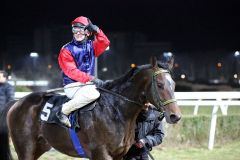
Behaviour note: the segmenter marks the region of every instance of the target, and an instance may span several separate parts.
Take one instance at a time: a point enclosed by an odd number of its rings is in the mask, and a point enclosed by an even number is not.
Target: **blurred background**
[[[164,54],[173,54],[175,58],[173,76],[176,83],[176,92],[207,91],[240,91],[240,23],[239,0],[151,0],[145,1],[129,0],[113,1],[107,0],[103,1],[91,0],[86,1],[78,0],[59,1],[51,0],[34,0],[8,1],[4,0],[2,4],[0,30],[1,34],[0,43],[0,70],[5,69],[9,74],[10,83],[14,84],[17,92],[26,91],[36,91],[62,87],[62,78],[57,60],[60,49],[63,45],[72,40],[71,21],[79,16],[86,16],[95,24],[99,26],[111,41],[110,47],[97,60],[97,73],[99,78],[104,80],[117,78],[125,73],[132,67],[149,63],[150,56],[154,55],[159,58]],[[239,160],[240,150],[240,112],[239,105],[229,107],[228,114],[224,116],[219,110],[213,114],[214,105],[200,106],[198,115],[193,115],[196,106],[181,106],[183,118],[179,124],[173,125],[165,125],[166,135],[163,144],[153,150],[154,159],[177,160],[196,160],[200,159],[217,160],[221,159],[232,160]],[[207,149],[211,119],[216,113],[218,118],[216,126],[215,147],[210,153]],[[41,159],[75,159],[63,155],[55,157],[60,152],[52,151]],[[239,92],[234,92],[234,94],[240,96]],[[239,98],[234,100],[238,102]]]
[[[104,80],[109,79],[113,79],[120,76],[129,70],[131,66],[135,66],[149,63],[149,59],[152,54],[159,57],[164,53],[170,52],[175,56],[175,60],[173,76],[177,83],[176,91],[227,90],[235,90],[239,88],[240,84],[240,42],[239,40],[240,34],[239,30],[240,26],[239,1],[230,0],[226,1],[214,1],[167,0],[140,2],[135,0],[114,2],[112,1],[76,1],[72,0],[67,2],[49,1],[5,1],[4,6],[4,11],[1,28],[0,69],[4,69],[8,71],[12,83],[18,86],[26,86],[31,90],[42,90],[62,86],[61,75],[57,61],[60,48],[72,39],[71,27],[70,22],[77,17],[82,15],[90,18],[92,22],[100,27],[110,39],[111,44],[106,53],[98,58],[98,77]]]

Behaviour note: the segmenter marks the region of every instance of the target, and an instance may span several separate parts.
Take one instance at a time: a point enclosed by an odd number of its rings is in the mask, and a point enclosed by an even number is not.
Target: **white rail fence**
[[[219,107],[223,115],[227,115],[228,107],[231,106],[240,106],[240,92],[176,92],[175,95],[177,100],[178,105],[183,106],[194,106],[194,110],[193,115],[197,115],[198,113],[199,106],[213,106],[211,120],[209,137],[208,148],[210,150],[212,150],[214,146],[215,135],[217,120],[217,114]]]
[[[175,95],[177,100],[178,105],[183,106],[194,106],[194,110],[193,115],[197,115],[198,113],[199,106],[211,106],[213,107],[212,112],[210,129],[209,138],[208,149],[211,150],[213,149],[214,145],[215,133],[216,129],[217,117],[217,113],[220,107],[220,109],[223,115],[227,115],[228,107],[231,106],[240,106],[240,92],[175,92]],[[29,94],[31,92],[16,92],[15,94],[15,98],[18,99]]]

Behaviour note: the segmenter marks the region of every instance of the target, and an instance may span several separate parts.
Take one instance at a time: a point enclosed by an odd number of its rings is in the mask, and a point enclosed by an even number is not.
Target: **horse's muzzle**
[[[176,123],[181,119],[181,115],[177,114],[170,114],[170,120],[172,123]]]

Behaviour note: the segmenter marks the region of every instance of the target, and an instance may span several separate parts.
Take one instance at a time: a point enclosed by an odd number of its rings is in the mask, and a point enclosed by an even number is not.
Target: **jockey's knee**
[[[96,90],[94,91],[92,91],[89,98],[93,100],[95,100],[100,97],[100,93]]]

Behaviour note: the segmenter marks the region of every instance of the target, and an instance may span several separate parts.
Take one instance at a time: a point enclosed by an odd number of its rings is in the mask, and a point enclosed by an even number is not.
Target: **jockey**
[[[106,36],[100,28],[92,23],[87,17],[81,16],[72,21],[72,26],[73,40],[62,47],[60,51],[58,59],[59,65],[62,71],[64,87],[64,91],[67,97],[71,99],[71,100],[63,104],[61,112],[57,112],[57,116],[62,123],[68,127],[71,127],[70,120],[69,122],[68,116],[71,112],[80,108],[99,98],[100,94],[96,88],[95,84],[98,82],[98,79],[94,78],[95,56],[96,57],[100,56],[110,44],[110,42]],[[84,87],[83,84],[87,84]]]

